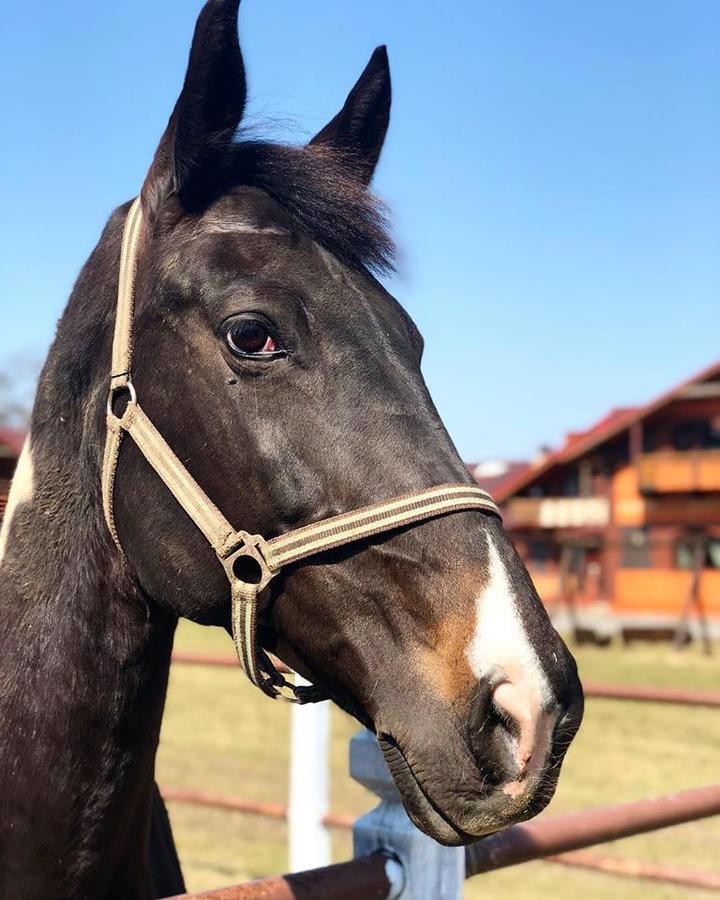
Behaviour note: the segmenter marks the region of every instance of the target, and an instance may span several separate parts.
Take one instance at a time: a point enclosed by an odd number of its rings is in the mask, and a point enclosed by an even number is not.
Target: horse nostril
[[[505,735],[515,741],[519,738],[521,729],[520,724],[511,712],[499,702],[493,694],[490,699],[489,716],[494,723],[501,728]]]
[[[551,747],[552,741],[552,733],[556,715],[546,712],[539,692],[533,684],[525,680],[514,682],[507,680],[495,686],[491,696],[491,707],[496,717],[511,739],[513,760],[516,780],[521,782],[543,765]]]

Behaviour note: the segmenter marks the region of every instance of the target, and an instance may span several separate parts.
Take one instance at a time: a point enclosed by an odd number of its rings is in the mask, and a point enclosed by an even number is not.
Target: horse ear
[[[244,65],[238,38],[238,11],[240,0],[209,0],[201,11],[196,26],[183,88],[157,150],[143,187],[142,196],[146,212],[150,217],[169,193],[176,192],[184,203],[197,202],[212,181],[220,157],[230,143],[243,115],[247,93]]]
[[[353,88],[340,112],[309,142],[313,145],[327,145],[347,153],[354,171],[365,185],[371,180],[381,152],[389,124],[391,101],[391,82],[388,58],[386,48],[382,46],[376,49],[365,69]]]

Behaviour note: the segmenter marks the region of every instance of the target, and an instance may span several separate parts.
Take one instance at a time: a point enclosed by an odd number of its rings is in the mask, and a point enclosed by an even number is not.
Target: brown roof
[[[720,376],[720,360],[643,406],[618,408],[611,411],[587,430],[569,433],[562,447],[547,454],[518,473],[515,477],[507,479],[496,492],[495,499],[499,502],[504,502],[554,466],[567,463],[620,434],[634,424],[643,420],[651,414],[679,397],[691,385],[712,379]]]

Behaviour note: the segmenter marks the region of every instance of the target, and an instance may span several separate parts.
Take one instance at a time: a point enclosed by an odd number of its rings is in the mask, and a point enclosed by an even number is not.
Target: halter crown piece
[[[110,534],[122,554],[113,514],[113,494],[118,458],[124,433],[128,433],[145,458],[213,548],[229,580],[232,609],[232,629],[239,660],[248,678],[267,695],[302,703],[324,698],[315,687],[296,687],[285,680],[256,640],[257,597],[283,567],[331,549],[417,522],[463,510],[482,510],[499,516],[499,510],[490,495],[474,485],[444,484],[319,521],[267,540],[263,537],[235,529],[194,480],[140,406],[131,378],[134,290],[139,241],[144,223],[139,198],[132,203],[125,223],[122,244],[110,387],[107,405],[107,433],[102,472],[103,509]],[[121,416],[116,416],[113,405],[120,397],[127,402]]]

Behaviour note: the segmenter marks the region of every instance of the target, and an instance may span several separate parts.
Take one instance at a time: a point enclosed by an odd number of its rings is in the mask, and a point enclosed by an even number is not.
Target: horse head
[[[368,189],[387,132],[392,92],[385,48],[377,49],[340,111],[305,147],[288,147],[235,137],[246,103],[245,73],[237,35],[238,0],[209,0],[198,21],[185,82],[142,189],[143,235],[137,264],[133,379],[145,409],[193,477],[229,520],[249,532],[273,536],[361,506],[447,482],[469,484],[470,478],[432,403],[421,372],[423,341],[411,319],[375,276],[391,266],[392,249],[381,208]],[[315,556],[285,569],[260,596],[259,632],[262,645],[275,653],[376,733],[413,821],[444,843],[462,843],[537,813],[552,796],[562,759],[582,716],[582,694],[574,661],[556,632],[499,519],[490,513],[464,511],[410,525]],[[212,550],[134,445],[126,442],[118,460],[114,505],[116,530],[134,576],[150,601],[196,622],[229,626],[228,581]],[[116,248],[126,208],[109,225]]]

